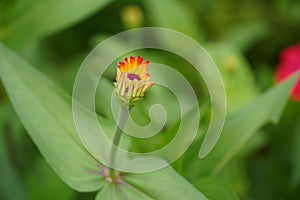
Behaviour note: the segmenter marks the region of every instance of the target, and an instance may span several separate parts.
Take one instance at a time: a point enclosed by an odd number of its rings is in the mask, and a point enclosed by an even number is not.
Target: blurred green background
[[[300,23],[300,0],[245,0],[241,1],[223,0],[105,0],[0,0],[0,40],[15,52],[52,79],[70,93],[77,70],[87,54],[100,42],[107,37],[128,29],[146,26],[156,26],[174,29],[186,34],[196,40],[206,48],[218,66],[224,80],[228,99],[228,113],[232,112],[254,99],[257,95],[274,84],[273,76],[281,50],[299,41]],[[289,102],[278,126],[267,125],[247,143],[240,153],[231,161],[219,175],[241,199],[269,200],[280,199],[299,199],[300,192],[300,103]],[[63,183],[46,163],[20,123],[0,82],[0,199],[60,200],[93,199],[94,194],[79,193],[69,188]],[[207,95],[205,88],[190,68],[183,68],[188,64],[175,56],[164,53],[155,57],[150,50],[141,54],[148,59],[171,65],[188,77],[199,97],[205,99]],[[114,81],[114,73],[109,71],[106,75],[109,80]],[[110,49],[118,48],[117,44]],[[107,112],[99,108],[102,113]]]

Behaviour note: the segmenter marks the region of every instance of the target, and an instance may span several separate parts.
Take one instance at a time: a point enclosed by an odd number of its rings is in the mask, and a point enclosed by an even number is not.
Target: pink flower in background
[[[295,73],[295,72],[300,70],[300,41],[297,45],[293,45],[283,50],[280,55],[280,62],[276,70],[275,75],[275,79],[276,83],[278,83],[285,80]],[[300,76],[296,83],[291,92],[291,99],[295,101],[299,101],[300,103]]]

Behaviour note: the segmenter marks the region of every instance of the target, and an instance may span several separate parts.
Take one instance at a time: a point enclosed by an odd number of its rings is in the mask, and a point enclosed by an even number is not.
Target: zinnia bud
[[[146,91],[150,89],[154,84],[154,82],[149,82],[151,77],[148,72],[149,60],[143,63],[144,59],[139,56],[136,58],[131,56],[128,60],[126,57],[124,62],[120,62],[117,68],[117,75],[115,85],[115,93],[117,98],[121,105],[125,108],[131,108],[137,104],[143,97]]]

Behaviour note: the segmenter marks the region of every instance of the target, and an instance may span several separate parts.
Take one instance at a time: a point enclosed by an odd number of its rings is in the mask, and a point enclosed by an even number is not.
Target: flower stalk
[[[115,85],[115,96],[119,103],[121,107],[113,140],[113,143],[110,154],[110,163],[109,176],[112,182],[116,182],[119,177],[119,173],[115,169],[116,159],[118,147],[123,133],[123,129],[126,123],[129,116],[129,112],[131,108],[135,106],[144,96],[145,92],[149,90],[155,83],[149,81],[151,77],[148,71],[149,61],[144,62],[143,58],[139,56],[136,58],[131,56],[129,59],[125,58],[124,62],[120,62],[117,68],[117,73]]]
[[[111,147],[110,159],[110,163],[109,176],[112,180],[113,182],[117,177],[117,172],[115,169],[115,164],[117,152],[118,146],[120,142],[123,131],[123,127],[124,128],[126,123],[129,116],[129,110],[125,108],[121,107],[120,110],[118,118],[117,124],[114,135],[112,149]]]

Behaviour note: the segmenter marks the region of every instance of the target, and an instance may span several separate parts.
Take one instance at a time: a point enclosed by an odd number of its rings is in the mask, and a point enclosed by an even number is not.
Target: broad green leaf
[[[141,174],[127,174],[123,175],[124,183],[118,188],[120,193],[127,197],[126,199],[134,200],[145,199],[161,200],[170,199],[174,200],[191,199],[203,200],[208,199],[196,189],[187,181],[176,172],[170,167],[168,167],[158,171]],[[134,193],[131,191],[135,191]]]
[[[199,179],[193,183],[194,186],[202,191],[209,199],[216,200],[220,199],[225,200],[237,200],[239,199],[235,193],[232,190],[224,181],[217,177],[211,177],[207,178],[203,178]]]
[[[59,31],[79,22],[80,21],[94,13],[108,4],[111,0],[76,0],[78,1],[66,0],[62,1],[58,0],[45,0],[43,1],[26,1],[21,5],[15,5],[15,7],[19,9],[15,9],[15,15],[13,19],[8,22],[10,23],[5,23],[4,26],[0,27],[0,38],[6,41],[11,45],[19,45],[37,39],[44,37]]]
[[[27,130],[29,134],[47,161],[57,174],[71,187],[80,191],[93,191],[99,189],[103,183],[103,177],[98,175],[100,171],[99,164],[85,149],[81,143],[77,134],[72,115],[71,100],[69,96],[59,89],[45,77],[31,66],[8,49],[4,45],[0,44],[0,76],[12,103],[21,121]]]
[[[106,199],[115,200],[128,200],[126,199],[135,200],[141,200],[139,199],[148,200],[153,200],[152,198],[143,193],[137,189],[131,186],[124,182],[123,184],[116,185],[110,184],[112,185],[107,184],[98,194],[96,198],[96,200],[102,200]]]
[[[239,155],[235,156],[220,172],[217,177],[220,177],[225,181],[226,185],[229,185],[232,190],[242,199],[248,195],[250,188],[249,181],[250,183],[250,177],[248,176],[249,170],[247,167],[248,165],[247,159],[248,157],[241,156],[239,151]],[[212,177],[216,177],[217,176],[214,176]]]
[[[166,0],[162,1],[158,0],[144,0],[143,2],[145,5],[146,13],[150,18],[155,26],[158,26],[173,29],[179,31],[192,37],[197,40],[203,40],[204,36],[200,31],[200,23],[198,23],[196,19],[196,15],[192,12],[190,8],[188,8],[185,2],[176,0]]]
[[[189,160],[189,163],[184,170],[187,176],[195,178],[207,174],[216,174],[229,162],[255,133],[264,125],[269,122],[273,122],[275,123],[279,121],[281,113],[286,103],[289,96],[289,92],[293,85],[298,75],[296,73],[292,78],[279,85],[275,86],[263,94],[261,95],[248,105],[229,115],[225,122],[222,134],[218,142],[209,155],[202,159],[196,160],[198,159]],[[186,158],[193,157],[197,157],[193,153]]]
[[[208,51],[214,60],[221,74],[223,79],[226,92],[227,102],[227,112],[231,112],[239,108],[249,102],[253,99],[258,95],[258,90],[255,84],[254,74],[251,69],[249,64],[240,51],[235,48],[231,46],[220,43],[221,44],[211,44],[206,47]]]
[[[256,134],[251,137],[239,152],[239,157],[246,157],[251,155],[259,149],[263,148],[266,144],[267,146],[268,139],[266,131],[262,130],[259,130]]]
[[[117,188],[114,184],[110,185],[111,184],[106,184],[103,188],[98,194],[96,197],[96,200],[103,200],[107,199],[114,200],[124,200],[124,199],[118,190],[120,188]]]

